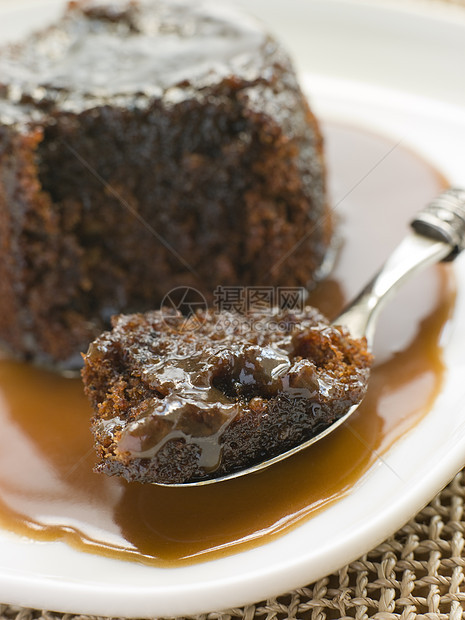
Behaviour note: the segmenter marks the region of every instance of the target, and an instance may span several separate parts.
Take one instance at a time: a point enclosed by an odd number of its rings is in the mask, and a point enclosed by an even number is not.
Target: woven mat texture
[[[342,620],[346,619],[369,620],[465,620],[465,585],[464,578],[465,558],[464,541],[465,525],[464,503],[465,497],[465,469],[430,502],[430,503],[392,537],[367,554],[329,576],[285,595],[245,607],[186,617],[195,620],[254,620]],[[97,616],[72,615],[0,604],[0,620],[98,620]],[[429,0],[434,4],[442,3],[465,6],[465,0]]]

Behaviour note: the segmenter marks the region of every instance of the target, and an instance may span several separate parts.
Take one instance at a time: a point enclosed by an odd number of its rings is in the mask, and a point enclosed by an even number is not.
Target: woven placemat
[[[329,576],[283,596],[242,608],[189,617],[201,620],[222,620],[262,618],[266,620],[308,619],[315,620],[354,618],[361,620],[460,620],[465,614],[464,549],[465,516],[464,511],[465,489],[465,469],[418,514],[394,535],[369,553]],[[31,620],[35,619],[58,620],[89,620],[96,617],[64,614],[0,605],[1,620]]]

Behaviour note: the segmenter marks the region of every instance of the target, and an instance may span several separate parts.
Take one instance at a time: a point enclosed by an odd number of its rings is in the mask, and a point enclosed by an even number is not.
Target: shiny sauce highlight
[[[347,494],[392,443],[414,427],[430,409],[440,389],[444,371],[441,356],[441,334],[451,315],[454,299],[454,278],[446,265],[428,269],[408,284],[382,314],[375,343],[376,362],[365,401],[352,419],[328,437],[303,452],[258,474],[211,486],[182,489],[156,487],[93,474],[94,457],[89,422],[91,413],[79,380],[66,378],[4,358],[0,362],[0,523],[1,527],[38,540],[61,540],[81,550],[117,558],[162,566],[177,566],[233,553],[268,541],[302,522]],[[407,230],[406,226],[412,215],[444,187],[444,181],[436,171],[411,152],[384,139],[344,126],[326,125],[325,132],[331,198],[342,244],[332,274],[311,292],[310,302],[332,318],[374,273]]]

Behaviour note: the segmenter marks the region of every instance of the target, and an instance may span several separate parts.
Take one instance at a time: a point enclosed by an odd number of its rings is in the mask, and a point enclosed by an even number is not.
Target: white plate
[[[188,615],[245,604],[278,594],[320,578],[373,547],[400,526],[446,484],[465,462],[465,363],[461,343],[465,342],[465,258],[459,259],[455,267],[460,285],[455,316],[446,344],[447,375],[444,388],[431,413],[384,456],[389,468],[379,461],[349,496],[275,541],[246,552],[191,567],[168,569],[151,568],[80,553],[61,543],[38,543],[0,531],[0,601],[27,606],[86,614],[140,617]],[[465,186],[465,81],[462,74],[465,55],[465,10],[423,2],[382,3],[335,0],[248,0],[247,7],[267,20],[294,52],[300,68],[308,73],[306,80],[315,109],[324,118],[348,120],[402,140],[427,157],[456,184]],[[5,39],[56,14],[57,2],[15,2],[0,0],[0,38]],[[402,472],[401,479],[392,472]]]

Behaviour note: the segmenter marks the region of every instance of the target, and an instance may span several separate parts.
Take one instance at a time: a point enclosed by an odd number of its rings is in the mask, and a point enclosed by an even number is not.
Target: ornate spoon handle
[[[453,260],[465,247],[465,190],[453,188],[445,191],[419,212],[411,223],[412,231],[394,251],[380,270],[349,306],[332,323],[336,325],[344,325],[354,337],[366,337],[369,347],[372,345],[377,317],[381,309],[392,294],[396,292],[406,279],[421,269],[436,262]]]

